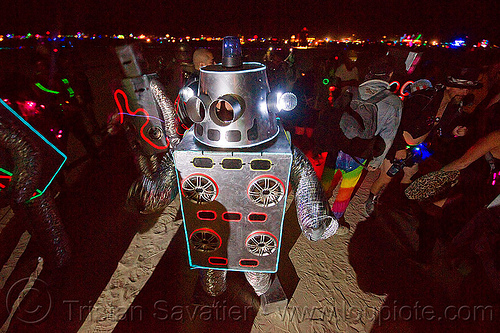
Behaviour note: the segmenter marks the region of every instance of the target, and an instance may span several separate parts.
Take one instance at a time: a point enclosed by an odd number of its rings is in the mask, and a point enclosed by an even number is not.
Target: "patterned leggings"
[[[340,188],[332,206],[332,212],[337,219],[343,216],[347,208],[355,188],[362,174],[363,168],[367,160],[358,158],[360,164],[349,155],[340,150],[337,156],[335,169],[325,167],[322,177],[321,182],[325,191],[329,189],[335,189],[339,182],[341,180]]]

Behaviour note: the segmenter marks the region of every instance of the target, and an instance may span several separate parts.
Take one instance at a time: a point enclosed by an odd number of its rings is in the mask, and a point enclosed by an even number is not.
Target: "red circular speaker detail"
[[[221,247],[222,241],[221,237],[213,230],[208,228],[200,228],[195,230],[190,234],[189,239],[191,244],[195,250],[202,252],[211,252],[216,250]]]
[[[255,204],[261,207],[271,207],[275,205],[283,199],[285,192],[285,187],[282,181],[276,177],[269,175],[263,175],[258,177],[257,177],[251,181],[247,189],[247,194],[250,200]]]
[[[278,241],[276,237],[272,234],[266,231],[257,231],[252,233],[246,238],[245,245],[248,251],[253,254],[257,256],[266,256],[270,255],[275,252],[278,247]]]
[[[192,202],[198,204],[202,204],[210,202],[215,200],[218,195],[218,187],[216,183],[213,179],[208,176],[203,174],[196,173],[188,176],[182,180],[181,188],[181,192],[183,196]]]

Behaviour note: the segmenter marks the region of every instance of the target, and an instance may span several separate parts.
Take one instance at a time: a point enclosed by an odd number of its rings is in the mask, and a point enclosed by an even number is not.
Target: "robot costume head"
[[[200,70],[199,94],[188,99],[186,107],[188,114],[194,124],[194,135],[198,141],[211,147],[224,148],[239,148],[255,146],[269,141],[276,137],[279,131],[275,112],[279,111],[279,104],[282,109],[291,110],[296,106],[296,97],[290,93],[280,95],[280,104],[277,95],[271,95],[267,78],[265,65],[255,62],[241,62],[241,46],[238,37],[225,37],[223,43],[222,63],[203,67]],[[295,105],[292,104],[295,97]]]

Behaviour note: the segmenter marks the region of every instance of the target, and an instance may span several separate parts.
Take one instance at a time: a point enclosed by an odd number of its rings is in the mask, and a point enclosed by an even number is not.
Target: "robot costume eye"
[[[204,120],[205,116],[205,112],[210,104],[211,104],[211,100],[209,96],[204,94],[200,94],[199,96],[194,96],[189,99],[186,105],[186,109],[189,117],[193,122],[198,123]]]
[[[228,94],[221,96],[216,100],[211,103],[210,108],[210,117],[212,121],[216,124],[220,126],[226,126],[234,122],[241,117],[242,113],[243,114],[245,107],[244,99],[237,95],[233,94]]]

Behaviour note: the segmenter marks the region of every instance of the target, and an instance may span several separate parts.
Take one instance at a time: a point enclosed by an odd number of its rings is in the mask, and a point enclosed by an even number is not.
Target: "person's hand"
[[[368,165],[367,170],[371,172],[372,171],[374,171],[378,169],[379,168],[371,165]]]
[[[402,149],[404,150],[398,150],[395,154],[395,159],[400,160],[405,159],[407,155],[406,150],[407,149]]]
[[[456,137],[458,137],[466,135],[468,130],[467,127],[463,126],[456,126],[452,132],[452,134]]]

